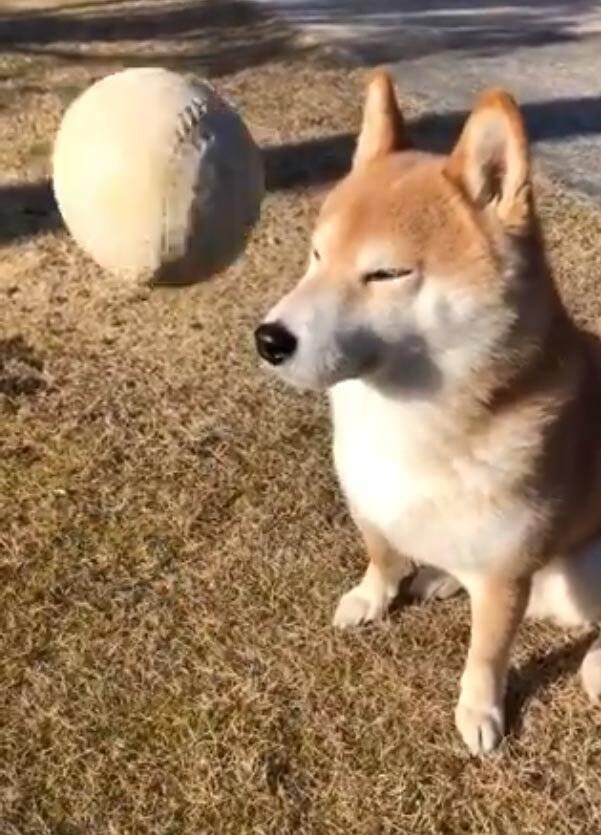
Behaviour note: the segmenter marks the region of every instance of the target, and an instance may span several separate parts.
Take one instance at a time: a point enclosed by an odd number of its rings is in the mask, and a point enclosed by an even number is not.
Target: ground
[[[469,630],[468,607],[462,598],[432,605],[399,607],[383,625],[340,634],[329,626],[337,598],[359,578],[364,557],[331,472],[327,410],[322,397],[288,391],[258,371],[251,331],[262,314],[301,273],[312,216],[328,177],[343,169],[358,120],[363,71],[341,68],[282,25],[240,3],[105,2],[31,14],[22,1],[0,14],[0,519],[0,832],[5,835],[201,835],[315,835],[413,833],[593,833],[601,831],[601,712],[589,706],[575,675],[589,636],[531,623],[520,632],[510,687],[511,730],[499,753],[484,762],[468,756],[453,727],[453,708]],[[80,252],[61,227],[46,184],[52,138],[66,104],[88,81],[124,64],[158,62],[211,74],[218,89],[235,102],[265,148],[270,183],[261,221],[243,259],[224,274],[192,289],[151,289],[111,281]],[[538,197],[552,260],[566,300],[579,319],[594,328],[601,320],[598,261],[601,216],[541,178]]]
[[[601,7],[597,0],[537,0],[533,3],[497,0],[350,0],[257,0],[263,9],[274,9],[309,41],[327,45],[356,62],[365,64],[390,63],[400,91],[418,97],[429,110],[429,121],[436,120],[438,133],[451,134],[476,94],[485,86],[504,86],[519,100],[539,157],[558,180],[587,197],[601,203],[601,169],[597,163],[601,155],[601,97],[598,90],[601,73]]]

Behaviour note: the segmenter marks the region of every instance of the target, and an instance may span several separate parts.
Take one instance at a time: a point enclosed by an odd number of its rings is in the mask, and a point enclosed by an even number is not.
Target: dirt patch
[[[43,376],[43,363],[20,335],[6,339],[0,339],[0,394],[11,398],[32,394],[46,387],[46,382]]]
[[[601,715],[589,707],[574,674],[585,638],[530,624],[521,632],[512,679],[513,731],[496,756],[482,763],[467,756],[453,726],[452,713],[469,630],[468,608],[464,599],[398,611],[381,627],[339,635],[328,626],[337,598],[361,574],[363,555],[331,472],[327,408],[322,398],[283,389],[258,372],[252,344],[252,326],[303,269],[310,227],[323,181],[343,163],[344,143],[358,125],[361,75],[279,57],[220,77],[217,88],[235,102],[272,155],[275,173],[261,221],[243,259],[214,281],[184,290],[138,288],[110,280],[77,249],[57,223],[4,234],[0,274],[0,338],[11,357],[53,381],[0,414],[0,830],[14,835],[101,833],[383,835],[387,833],[593,833],[601,830]],[[0,112],[0,160],[11,189],[38,182],[48,164],[32,173],[29,149],[51,141],[64,107],[63,91],[82,87],[91,77],[89,62],[12,52],[0,57],[4,89],[19,90]],[[595,327],[601,320],[598,260],[601,220],[596,212],[542,183],[540,202],[552,259],[566,299],[580,318]]]

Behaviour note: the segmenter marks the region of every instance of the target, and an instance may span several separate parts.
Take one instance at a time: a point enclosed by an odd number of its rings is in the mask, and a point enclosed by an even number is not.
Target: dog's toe
[[[386,612],[387,602],[384,597],[368,594],[362,587],[358,586],[342,596],[337,607],[333,620],[333,625],[339,628],[346,628],[370,622],[379,618]]]
[[[457,707],[455,716],[457,728],[469,750],[475,756],[484,755],[493,751],[502,739],[504,732],[504,719],[502,709],[494,706],[484,709],[469,707],[460,702]]]
[[[435,568],[428,566],[423,566],[418,569],[409,586],[409,593],[411,597],[421,601],[426,601],[434,599],[446,599],[458,593],[461,589],[461,584],[455,578],[448,574]]]

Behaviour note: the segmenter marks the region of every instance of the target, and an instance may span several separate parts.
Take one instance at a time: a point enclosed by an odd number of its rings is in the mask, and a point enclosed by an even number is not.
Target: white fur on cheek
[[[414,307],[415,325],[417,332],[423,335],[448,380],[458,380],[477,369],[483,360],[490,356],[491,347],[508,328],[513,320],[513,314],[495,299],[487,298],[486,303],[473,292],[460,288],[448,288],[448,280],[431,276],[425,282]]]

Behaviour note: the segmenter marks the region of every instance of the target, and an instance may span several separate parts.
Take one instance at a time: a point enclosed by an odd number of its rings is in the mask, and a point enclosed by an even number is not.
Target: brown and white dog
[[[283,379],[297,386],[329,390],[334,426],[334,458],[339,479],[368,552],[369,563],[362,581],[340,599],[333,623],[346,627],[383,617],[411,563],[429,567],[413,583],[424,597],[443,596],[461,585],[469,592],[472,612],[471,641],[456,711],[456,725],[472,753],[488,753],[504,733],[504,690],[511,645],[525,613],[573,624],[601,622],[601,352],[595,340],[581,332],[566,314],[548,270],[532,196],[528,144],[520,113],[511,96],[497,89],[480,96],[450,157],[436,156],[411,150],[389,76],[380,70],[370,83],[352,171],[328,196],[318,218],[306,275],[270,312],[255,334],[259,353]],[[601,640],[596,639],[582,665],[583,684],[593,700],[601,698]]]

